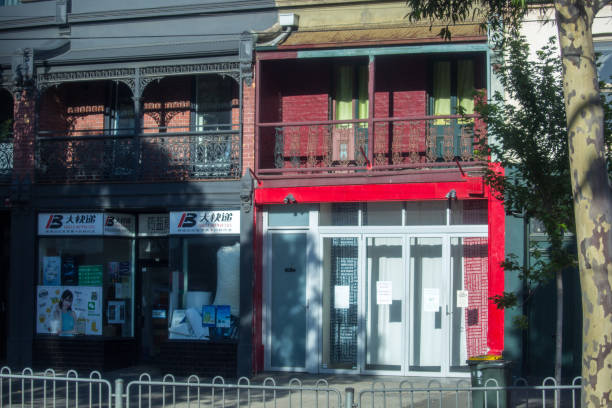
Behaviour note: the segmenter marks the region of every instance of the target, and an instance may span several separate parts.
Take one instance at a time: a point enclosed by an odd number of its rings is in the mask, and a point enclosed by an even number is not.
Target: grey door
[[[270,366],[276,368],[305,368],[306,362],[307,309],[306,288],[306,277],[307,241],[305,233],[272,233],[271,238],[271,277],[270,310],[269,322],[270,326]]]

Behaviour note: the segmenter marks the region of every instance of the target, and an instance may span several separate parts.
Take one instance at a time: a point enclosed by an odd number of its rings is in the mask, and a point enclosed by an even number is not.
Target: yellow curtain
[[[359,81],[358,88],[358,119],[367,119],[369,116],[368,81],[369,73],[367,65],[363,66],[363,65],[359,67],[358,79]],[[362,123],[358,126],[363,127],[367,127],[367,123]]]
[[[462,109],[464,114],[474,114],[474,65],[473,60],[459,60],[457,66],[457,92],[458,104]],[[472,119],[459,119],[460,124],[472,123]]]
[[[451,70],[451,66],[450,61],[440,61],[434,63],[433,72],[434,83],[433,88],[434,106],[434,110],[433,114],[436,116],[441,115],[451,115],[451,78],[450,74]],[[433,121],[435,125],[449,125],[449,119],[437,119]]]
[[[353,85],[354,81],[353,76],[353,67],[350,65],[342,65],[337,68],[336,88],[335,92],[336,106],[336,111],[335,120],[349,120],[353,119]],[[347,125],[338,125],[344,127],[350,127]]]

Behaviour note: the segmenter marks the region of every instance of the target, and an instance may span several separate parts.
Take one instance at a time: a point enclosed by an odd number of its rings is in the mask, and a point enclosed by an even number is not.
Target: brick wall
[[[382,57],[377,60],[374,116],[378,118],[393,117],[417,117],[426,115],[427,110],[427,85],[429,80],[427,73],[427,58],[420,56],[394,56],[390,57]],[[392,124],[378,123],[375,128],[375,153],[383,153],[389,151],[390,147],[406,152],[416,147],[417,151],[425,152],[425,122],[397,122]],[[415,143],[409,139],[412,135],[419,141]]]
[[[148,85],[144,91],[142,100],[143,104],[143,127],[145,133],[158,133],[158,127],[169,127],[168,132],[182,132],[189,131],[190,127],[190,119],[191,101],[193,89],[193,77],[189,76],[185,77],[176,77],[166,78],[158,82],[153,82]]]
[[[254,170],[255,166],[255,81],[253,81],[250,87],[246,82],[243,85],[243,124],[242,147],[242,171],[244,175],[248,168]]]
[[[109,83],[102,81],[75,83],[64,84],[58,87],[49,88],[41,95],[40,114],[39,118],[40,122],[39,128],[43,133],[48,131],[59,136],[64,136],[68,134],[78,135],[99,133],[105,126],[105,109],[109,96]]]
[[[488,242],[487,238],[463,238],[464,290],[468,290],[468,308],[465,309],[466,335],[467,351],[468,357],[486,354],[488,352],[487,345],[488,315]]]
[[[35,162],[35,144],[35,136],[36,98],[34,90],[21,92],[14,100],[14,109],[13,116],[14,122],[13,135],[14,139],[13,156],[13,179],[23,179],[28,178],[32,181]]]

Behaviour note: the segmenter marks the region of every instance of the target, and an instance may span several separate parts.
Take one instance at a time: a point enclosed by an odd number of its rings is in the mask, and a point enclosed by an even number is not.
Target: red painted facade
[[[257,113],[255,172],[257,182],[254,198],[258,212],[256,218],[255,253],[265,252],[261,214],[265,205],[282,204],[289,194],[300,204],[315,203],[414,201],[446,200],[449,190],[455,190],[458,200],[488,200],[488,238],[465,238],[465,289],[471,292],[469,309],[479,309],[480,319],[466,330],[469,356],[487,353],[500,354],[504,346],[504,315],[489,298],[504,290],[504,274],[500,264],[504,258],[505,232],[505,215],[502,202],[495,200],[472,159],[464,162],[462,157],[454,157],[457,163],[430,159],[431,144],[427,140],[431,131],[431,65],[435,58],[457,58],[451,53],[434,57],[430,55],[393,55],[376,57],[372,64],[366,57],[301,59],[293,52],[259,52],[257,56]],[[354,157],[349,153],[348,166],[336,157],[326,157],[327,139],[336,137],[331,130],[342,126],[335,123],[334,67],[340,64],[369,65],[369,116],[364,121],[368,141],[362,150],[368,161],[358,162],[358,148]],[[255,294],[254,364],[256,372],[264,369],[264,346],[262,342],[262,296]],[[474,83],[477,89],[486,90],[486,71],[484,54],[472,55],[476,66]],[[263,275],[261,259],[256,259],[255,288],[263,288]],[[475,128],[482,132],[482,124],[476,117]],[[353,125],[343,125],[352,129],[358,127],[353,119]],[[432,171],[436,167],[446,167],[445,171]]]

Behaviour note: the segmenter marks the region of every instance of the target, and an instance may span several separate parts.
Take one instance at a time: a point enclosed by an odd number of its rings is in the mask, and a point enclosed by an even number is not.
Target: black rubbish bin
[[[467,360],[470,370],[472,387],[506,387],[511,385],[511,372],[510,368],[511,362],[504,360]],[[473,408],[485,408],[485,396],[486,398],[486,408],[505,408],[510,407],[510,393],[505,390],[497,390],[495,389],[486,391],[484,390],[472,390],[472,396]]]

